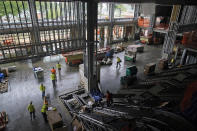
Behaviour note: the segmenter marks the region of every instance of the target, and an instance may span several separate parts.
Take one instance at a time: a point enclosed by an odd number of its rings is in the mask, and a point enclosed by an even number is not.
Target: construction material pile
[[[107,107],[105,101],[101,101],[99,104],[94,102],[92,97],[83,89],[73,92],[65,94],[60,96],[61,101],[65,105],[65,109],[69,111],[74,118],[75,126],[81,129],[98,131],[101,130],[111,130],[116,131],[128,129],[131,130],[137,130],[142,131],[146,130],[153,131],[157,130],[158,131],[183,131],[187,130],[191,131],[195,131],[195,125],[190,123],[195,123],[197,111],[196,107],[197,81],[197,65],[189,65],[187,66],[179,67],[157,73],[153,75],[148,77],[144,80],[139,81],[138,83],[127,88],[119,91],[118,94],[113,94],[113,104]]]
[[[0,130],[3,130],[6,126],[6,125],[8,122],[8,114],[7,116],[6,112],[2,111],[4,112],[0,112]]]

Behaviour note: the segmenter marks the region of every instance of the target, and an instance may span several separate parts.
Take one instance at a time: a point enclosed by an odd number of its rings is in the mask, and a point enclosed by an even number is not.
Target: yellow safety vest
[[[28,107],[28,111],[30,112],[34,112],[35,110],[34,106],[31,104],[29,104]]]
[[[42,113],[46,113],[47,107],[47,105],[45,103],[42,107],[41,111]]]
[[[55,80],[56,78],[55,74],[51,74],[51,80]]]
[[[121,62],[121,60],[118,56],[117,61],[117,62]]]
[[[45,86],[44,85],[42,86],[41,84],[40,89],[42,92],[45,91]]]
[[[61,64],[57,64],[56,67],[59,69],[61,69]]]

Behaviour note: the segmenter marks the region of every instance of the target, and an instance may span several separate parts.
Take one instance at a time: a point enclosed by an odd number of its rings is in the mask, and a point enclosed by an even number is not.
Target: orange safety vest
[[[56,70],[55,69],[51,69],[51,73],[56,74]]]

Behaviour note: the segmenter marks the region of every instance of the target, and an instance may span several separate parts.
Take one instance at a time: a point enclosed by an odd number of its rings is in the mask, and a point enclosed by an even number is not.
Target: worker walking
[[[54,67],[51,69],[51,73],[56,74],[56,71]]]
[[[48,108],[47,104],[44,104],[42,107],[41,112],[43,117],[46,123],[47,121],[48,123],[47,117],[46,110],[47,112]]]
[[[40,89],[42,93],[42,98],[46,97],[45,96],[45,89],[46,89],[44,85],[42,83],[40,86]]]
[[[61,64],[58,62],[56,66],[56,67],[58,70],[58,71],[60,75],[61,68]]]
[[[109,107],[113,102],[112,95],[107,89],[106,98],[107,105]]]
[[[28,110],[30,113],[30,117],[32,121],[32,117],[34,120],[36,116],[35,115],[35,109],[33,104],[32,103],[31,101],[30,104],[28,106]]]
[[[53,86],[54,88],[56,85],[56,75],[53,73],[51,73],[51,78]]]
[[[121,60],[118,56],[117,58],[117,62],[116,67],[117,69],[119,65],[119,68],[121,66],[120,62],[121,64]]]

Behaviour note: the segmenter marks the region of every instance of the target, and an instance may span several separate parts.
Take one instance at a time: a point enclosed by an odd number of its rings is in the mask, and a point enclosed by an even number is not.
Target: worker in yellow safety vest
[[[41,112],[45,121],[46,123],[47,121],[47,116],[46,112],[48,109],[48,105],[44,104],[42,107]]]
[[[32,121],[32,116],[34,120],[36,116],[35,115],[35,109],[33,104],[32,103],[31,101],[30,104],[28,106],[28,110],[30,113],[30,117]]]
[[[46,97],[45,96],[45,89],[46,89],[44,85],[42,83],[40,86],[40,90],[42,93],[42,98]]]
[[[53,86],[54,88],[56,85],[56,75],[52,73],[51,74],[51,78]]]
[[[118,56],[117,58],[117,62],[116,67],[117,69],[119,65],[119,68],[121,66],[120,62],[121,64],[121,60]]]
[[[56,69],[57,67],[59,74],[61,70],[61,64],[58,62],[56,66]]]

